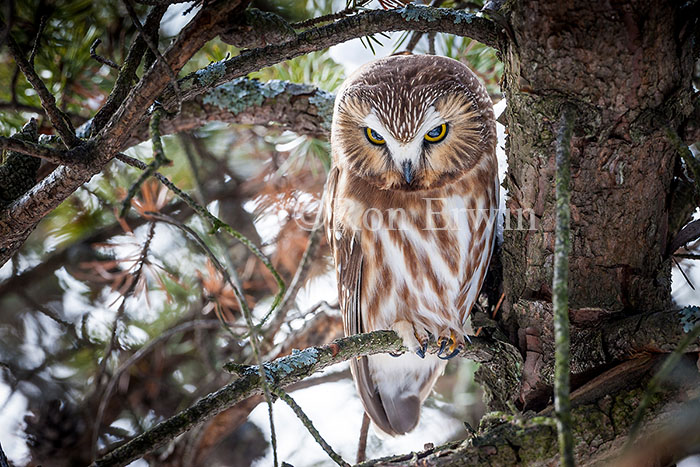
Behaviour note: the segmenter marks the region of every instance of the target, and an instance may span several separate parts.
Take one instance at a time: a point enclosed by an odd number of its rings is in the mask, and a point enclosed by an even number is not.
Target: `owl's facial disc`
[[[378,143],[373,135],[381,135],[382,139],[380,144],[385,147],[391,162],[392,169],[399,173],[407,185],[411,185],[423,167],[426,160],[425,154],[426,149],[425,145],[442,141],[447,135],[447,123],[431,105],[426,111],[420,124],[409,138],[399,140],[395,137],[393,132],[388,129],[373,111],[363,119],[366,126],[363,130],[372,144],[377,145]],[[432,135],[436,129],[440,130],[439,134]]]

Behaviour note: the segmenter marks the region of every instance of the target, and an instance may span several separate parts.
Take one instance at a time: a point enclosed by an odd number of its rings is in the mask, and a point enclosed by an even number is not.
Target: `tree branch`
[[[223,4],[209,5],[201,9],[190,23],[184,28],[175,41],[164,54],[167,64],[159,61],[151,67],[138,84],[124,100],[98,135],[80,146],[86,150],[92,152],[89,165],[79,170],[61,166],[0,213],[0,265],[4,264],[21,246],[40,220],[94,175],[100,172],[104,166],[116,154],[138,122],[170,79],[162,67],[169,66],[176,74],[192,56],[198,50],[220,30],[220,23],[240,7],[241,1],[232,1]]]
[[[498,26],[488,19],[458,10],[409,5],[403,8],[392,10],[372,10],[339,20],[331,24],[299,33],[295,39],[282,44],[247,50],[230,59],[214,63],[183,78],[179,82],[183,100],[188,100],[206,91],[211,88],[265,67],[308,53],[319,50],[359,37],[385,32],[404,30],[411,30],[423,32],[441,32],[470,37],[477,41],[500,50],[505,40]],[[168,88],[163,92],[162,103],[167,108],[173,108],[176,100],[173,88]]]
[[[555,422],[550,416],[552,411],[547,409],[532,417],[495,412],[486,415],[482,420],[478,432],[468,439],[452,442],[420,452],[382,458],[360,463],[357,467],[440,466],[491,465],[557,465],[559,460]],[[582,465],[609,465],[620,454],[632,420],[646,383],[661,363],[662,357],[630,361],[609,370],[595,379],[585,392],[574,392],[572,413],[576,460]],[[639,444],[645,446],[660,434],[674,429],[677,422],[688,411],[687,404],[673,401],[697,396],[698,373],[687,367],[676,369],[672,380],[679,385],[675,387],[666,386],[663,393],[654,398],[644,418],[645,440]],[[674,463],[662,460],[665,452],[645,450],[646,456],[637,458],[638,462],[621,465],[640,465],[640,461],[650,465],[666,465]],[[689,423],[685,420],[684,429],[694,431]],[[692,421],[697,424],[697,411]],[[684,451],[695,445],[687,444]],[[698,438],[694,435],[691,442]]]
[[[81,140],[75,135],[75,131],[69,119],[56,105],[55,99],[24,55],[19,47],[12,37],[8,34],[7,42],[10,52],[19,68],[35,90],[49,119],[64,143],[69,148],[77,146],[81,144]]]
[[[700,218],[689,223],[680,230],[676,235],[672,241],[669,250],[670,254],[672,254],[680,248],[687,244],[696,240],[700,237]]]
[[[145,41],[139,34],[133,41],[118,75],[113,88],[105,103],[97,112],[88,127],[91,133],[97,133],[102,129],[112,115],[123,102],[126,98],[133,85],[137,80],[136,70],[138,68],[147,46]],[[149,13],[143,27],[147,30],[152,30],[158,26],[168,6],[156,6]]]
[[[283,81],[260,82],[246,78],[241,78],[220,86],[183,103],[181,113],[164,115],[161,124],[162,135],[179,133],[198,128],[211,121],[252,125],[272,125],[298,133],[326,139],[330,131],[335,96],[314,86]],[[146,140],[148,136],[148,128],[147,121],[143,121],[119,150],[124,150]]]
[[[174,416],[112,451],[94,463],[93,466],[123,465],[146,454],[186,431],[250,396],[261,393],[261,379],[256,365],[249,366],[231,363],[225,366],[230,371],[237,373],[240,377],[228,385],[202,399],[189,408]],[[356,335],[336,340],[327,345],[308,348],[264,364],[267,376],[272,384],[282,387],[298,382],[314,373],[334,364],[359,356],[387,352],[400,352],[405,350],[401,339],[392,331],[376,331],[371,333]],[[479,362],[495,361],[502,351],[499,345],[485,339],[477,337],[460,355]],[[435,354],[439,349],[436,343],[432,343],[430,349]]]
[[[58,150],[45,146],[22,140],[12,137],[6,137],[0,136],[0,150],[8,150],[40,158],[58,165],[62,165],[79,166],[85,164],[84,155],[82,151],[72,151]]]
[[[229,21],[246,3],[242,4],[241,0],[207,5],[200,10],[163,55],[166,63],[159,61],[148,70],[138,84],[111,115],[109,121],[90,142],[91,158],[89,166],[79,170],[61,166],[0,213],[0,266],[16,252],[40,220],[95,174],[124,147],[132,132],[147,116],[147,110],[161,93],[161,102],[169,104],[165,108],[174,108],[177,100],[172,87],[163,92],[171,79],[163,67],[168,64],[174,73],[178,72],[197,50],[222,30]],[[486,19],[460,11],[411,6],[390,11],[371,11],[340,20],[330,25],[303,32],[293,40],[281,45],[275,45],[247,51],[232,59],[216,63],[179,81],[183,100],[202,94],[217,85],[256,70],[315,50],[319,50],[356,37],[387,31],[407,29],[427,31],[439,31],[469,36],[488,45],[498,46],[505,40],[498,26]]]
[[[315,440],[329,456],[334,461],[342,467],[351,467],[348,463],[344,461],[340,455],[334,451],[330,445],[323,438],[315,427],[312,422],[292,397],[283,390],[278,387],[274,387],[273,390],[274,394],[288,404]]]
[[[111,68],[119,70],[121,68],[115,62],[107,58],[101,56],[97,53],[96,49],[99,45],[101,43],[101,39],[97,38],[93,42],[90,48],[90,56],[99,63],[107,66]]]

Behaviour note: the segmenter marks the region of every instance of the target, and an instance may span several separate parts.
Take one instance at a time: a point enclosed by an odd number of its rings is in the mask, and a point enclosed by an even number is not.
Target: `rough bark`
[[[546,316],[535,317],[543,302],[551,302],[553,268],[555,203],[554,196],[554,165],[556,123],[563,107],[571,104],[577,108],[571,156],[571,213],[572,247],[570,259],[569,296],[572,322],[584,323],[584,330],[615,314],[649,312],[670,308],[670,263],[664,259],[668,238],[668,213],[677,149],[667,134],[681,131],[693,111],[691,78],[693,62],[691,34],[686,31],[686,18],[672,2],[645,0],[626,2],[543,2],[530,0],[507,4],[513,36],[504,53],[504,89],[509,104],[505,116],[509,131],[507,146],[509,170],[506,182],[510,197],[507,205],[512,217],[521,209],[533,209],[537,221],[535,230],[506,230],[503,248],[505,302],[505,318],[513,339],[519,337],[521,350],[526,353],[526,384],[541,384],[538,349],[549,346]],[[596,355],[591,350],[595,344],[572,333],[573,354]],[[571,367],[574,375],[597,366]],[[547,393],[549,381],[541,389]]]
[[[673,453],[663,449],[650,452],[644,449],[645,457],[634,457],[635,463],[623,453],[630,424],[644,391],[644,386],[661,362],[659,358],[626,363],[603,374],[582,393],[572,395],[573,430],[577,465],[609,465],[616,462],[625,465],[667,465],[687,454],[687,445]],[[501,466],[511,465],[544,466],[557,465],[558,455],[554,419],[549,417],[553,409],[544,411],[546,416],[527,417],[522,415],[497,412],[489,414],[482,419],[479,429],[472,437],[419,452],[362,462],[358,467],[391,466],[471,466],[478,465]],[[654,398],[645,418],[645,435],[662,432],[663,440],[678,432],[672,428],[679,417],[693,418],[688,416],[686,407],[674,401],[698,396],[696,386],[699,380],[697,373],[687,371],[694,363],[687,360],[685,368],[677,370],[675,383],[667,386],[665,391]],[[641,447],[649,445],[650,438],[642,436],[636,446],[633,455]],[[629,382],[627,386],[620,388],[619,381]],[[697,419],[698,409],[694,408],[692,414]],[[692,421],[683,425],[686,429],[692,426]]]

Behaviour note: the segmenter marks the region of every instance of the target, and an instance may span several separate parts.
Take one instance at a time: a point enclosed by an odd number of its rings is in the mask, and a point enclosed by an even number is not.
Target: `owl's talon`
[[[441,338],[440,341],[440,348],[437,354],[437,357],[440,358],[445,350],[448,340],[447,338]]]
[[[429,341],[428,338],[424,338],[421,342],[420,347],[416,350],[416,354],[421,358],[425,358],[425,356],[427,349]]]
[[[402,354],[403,353],[393,352],[389,352],[389,355],[395,358],[400,357]]]
[[[465,341],[469,343],[470,345],[473,344],[471,339],[470,336],[466,335],[463,336]]]
[[[448,355],[442,355],[438,354],[438,358],[442,359],[443,360],[449,360],[460,354],[463,349],[464,349],[464,345],[463,344],[459,344],[457,345],[456,345],[453,351]]]

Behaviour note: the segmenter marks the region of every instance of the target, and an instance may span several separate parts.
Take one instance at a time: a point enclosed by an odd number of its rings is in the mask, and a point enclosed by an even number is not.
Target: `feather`
[[[497,161],[495,155],[495,122],[488,94],[473,73],[463,64],[443,57],[403,55],[377,60],[361,68],[345,82],[337,95],[331,138],[333,162],[326,193],[326,230],[336,266],[339,299],[346,335],[382,329],[395,329],[410,349],[417,350],[428,337],[452,337],[459,343],[471,329],[467,319],[483,282],[493,248],[494,223],[498,205]],[[351,360],[351,370],[365,410],[378,429],[394,437],[412,430],[419,422],[420,408],[447,364],[434,355],[407,353],[397,357],[381,354]],[[423,133],[445,122],[451,128],[438,145],[423,142]],[[376,126],[387,143],[368,142],[363,133],[369,125]],[[410,178],[399,161],[412,160]],[[409,156],[400,151],[420,151]]]

